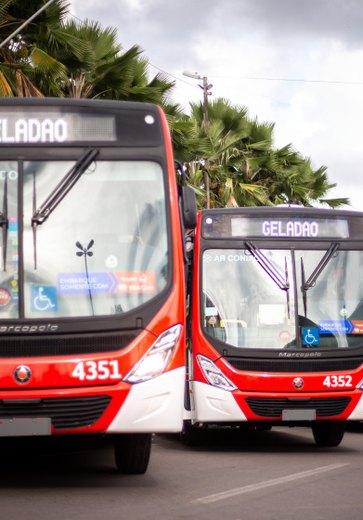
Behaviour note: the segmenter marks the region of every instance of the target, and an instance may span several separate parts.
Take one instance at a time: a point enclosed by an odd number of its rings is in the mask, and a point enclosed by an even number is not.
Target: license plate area
[[[316,410],[314,409],[285,409],[283,410],[282,411],[282,421],[309,421],[316,420]]]
[[[47,417],[15,417],[13,418],[0,418],[0,437],[40,436],[51,435],[51,419]]]

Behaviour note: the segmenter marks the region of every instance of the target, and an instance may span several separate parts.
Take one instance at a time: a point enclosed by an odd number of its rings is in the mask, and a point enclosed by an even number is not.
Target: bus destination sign
[[[276,215],[276,217],[269,215],[257,217],[247,216],[249,217],[224,214],[220,215],[207,216],[204,220],[203,225],[203,236],[206,238],[243,238],[250,237],[270,239],[337,239],[347,239],[350,237],[349,232],[348,219],[342,218],[317,218],[297,217]]]
[[[117,138],[115,116],[109,115],[91,115],[79,113],[63,113],[58,110],[52,109],[45,111],[21,112],[17,111],[11,112],[0,112],[0,144],[48,144],[59,144],[77,142],[114,142]]]

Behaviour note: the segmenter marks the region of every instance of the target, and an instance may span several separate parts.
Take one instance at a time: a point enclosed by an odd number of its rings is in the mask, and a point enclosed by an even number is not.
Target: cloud
[[[315,39],[327,38],[333,40],[338,40],[350,46],[361,46],[363,42],[363,35],[361,29],[363,22],[363,13],[361,0],[347,0],[343,2],[339,0],[242,0],[238,2],[234,0],[225,0],[221,6],[221,10],[227,15],[234,9],[235,15],[232,20],[232,24],[242,19],[246,21],[253,27],[259,27],[275,42],[302,39],[306,42],[311,36]]]
[[[156,73],[160,68],[177,80],[172,99],[187,108],[189,101],[202,101],[202,93],[197,81],[182,76],[183,70],[194,70],[207,77],[212,84],[213,97],[224,97],[236,105],[247,106],[250,117],[275,123],[276,146],[292,143],[297,151],[311,158],[315,167],[327,165],[329,180],[338,183],[337,195],[352,197],[353,207],[363,209],[363,184],[360,180],[363,157],[360,140],[363,105],[361,97],[363,78],[363,12],[361,0],[223,0],[120,0],[116,3],[110,0],[87,0],[72,0],[72,10],[78,17],[99,20],[102,25],[117,27],[119,42],[126,48],[138,43],[151,64],[151,72]]]

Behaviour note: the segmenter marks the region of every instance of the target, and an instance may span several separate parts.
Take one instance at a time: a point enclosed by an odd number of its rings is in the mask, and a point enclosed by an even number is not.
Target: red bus
[[[0,102],[0,240],[1,245],[0,290],[0,437],[106,435],[114,442],[116,466],[121,473],[142,473],[146,471],[150,453],[152,432],[179,432],[182,425],[185,370],[185,318],[184,249],[179,192],[188,192],[178,188],[170,137],[165,117],[160,108],[151,104],[92,100],[3,98]]]
[[[316,444],[322,446],[337,446],[343,438],[346,421],[363,421],[363,213],[349,211],[295,207],[259,207],[249,208],[203,210],[199,215],[195,238],[191,308],[191,348],[189,354],[188,398],[184,435],[187,442],[196,442],[199,432],[211,425],[224,425],[266,429],[276,426],[306,425],[311,427]]]

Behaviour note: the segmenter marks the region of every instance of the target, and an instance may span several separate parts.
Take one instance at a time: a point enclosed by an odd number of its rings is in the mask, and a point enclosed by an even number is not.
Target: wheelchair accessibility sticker
[[[31,304],[33,312],[57,312],[58,308],[57,295],[56,287],[52,286],[31,286]]]
[[[303,329],[302,327],[302,336],[303,344],[309,347],[312,347],[320,345],[320,338],[319,329],[317,328],[304,327]]]

